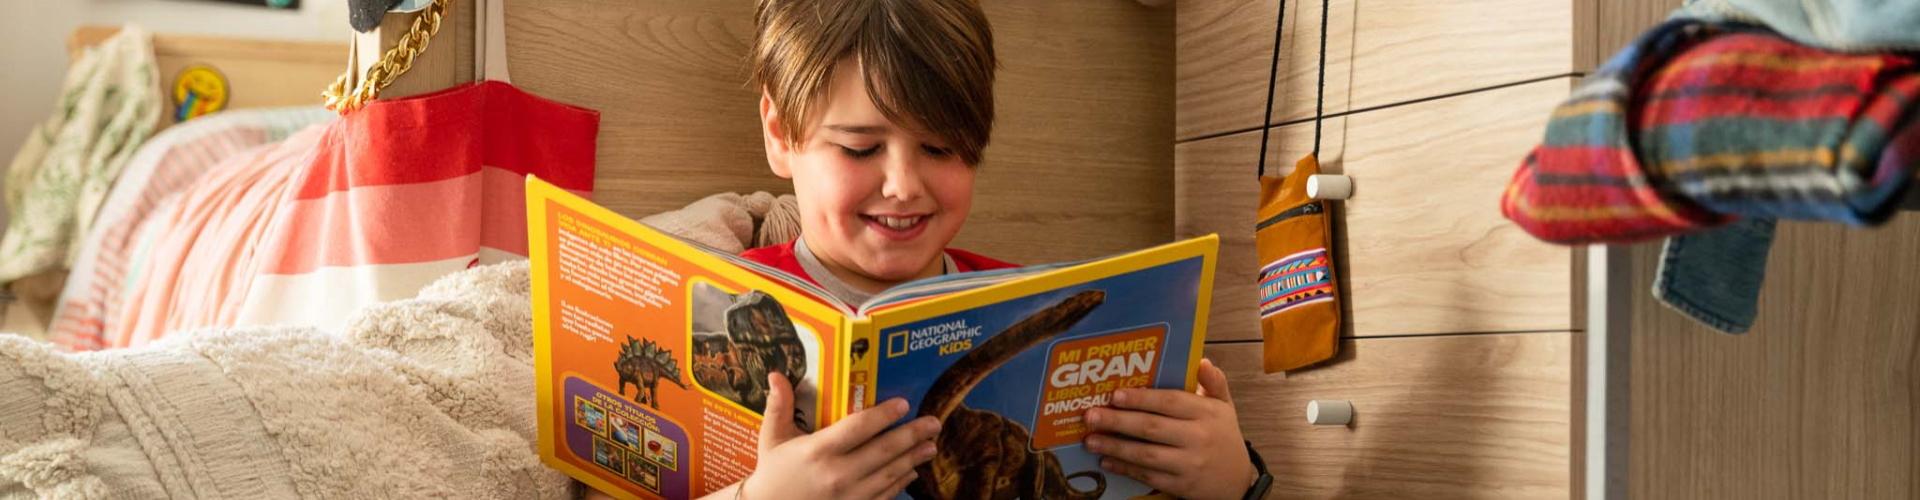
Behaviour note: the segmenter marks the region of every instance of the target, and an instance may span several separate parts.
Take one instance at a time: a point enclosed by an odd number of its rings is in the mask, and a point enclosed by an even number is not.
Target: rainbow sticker
[[[228,103],[229,91],[228,82],[222,73],[209,66],[201,65],[193,65],[181,70],[174,79],[172,95],[175,108],[174,117],[176,121],[182,122],[219,111],[225,108]]]

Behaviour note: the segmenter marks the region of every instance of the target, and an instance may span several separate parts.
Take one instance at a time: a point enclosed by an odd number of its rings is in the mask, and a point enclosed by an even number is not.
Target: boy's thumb
[[[778,445],[804,434],[793,422],[794,406],[794,391],[790,382],[780,372],[771,372],[768,376],[769,390],[764,413],[760,428],[760,450],[763,454]]]
[[[1232,403],[1232,399],[1225,373],[1208,359],[1203,358],[1201,366],[1198,371],[1197,376],[1200,387],[1200,395]]]

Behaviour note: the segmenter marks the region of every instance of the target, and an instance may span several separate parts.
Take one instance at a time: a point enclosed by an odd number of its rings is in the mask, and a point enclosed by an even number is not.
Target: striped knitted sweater
[[[1916,95],[1920,95],[1920,72],[1911,54],[1845,54],[1804,47],[1754,27],[1674,20],[1653,29],[1607,63],[1554,111],[1544,142],[1531,153],[1515,175],[1501,203],[1504,214],[1537,238],[1558,243],[1626,243],[1685,233],[1750,216],[1836,221],[1859,225],[1882,222],[1890,213],[1912,174],[1920,127],[1912,126]]]

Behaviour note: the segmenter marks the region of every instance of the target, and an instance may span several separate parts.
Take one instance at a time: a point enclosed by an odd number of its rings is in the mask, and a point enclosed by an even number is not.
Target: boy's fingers
[[[1175,446],[1184,446],[1191,442],[1192,425],[1185,421],[1169,418],[1158,414],[1109,408],[1095,408],[1089,410],[1085,415],[1089,427],[1096,432],[1119,434],[1140,440]]]
[[[1181,449],[1165,445],[1135,441],[1108,435],[1095,434],[1086,438],[1084,444],[1089,451],[1105,457],[1119,459],[1132,464],[1152,464],[1157,470],[1188,470],[1188,459]]]
[[[908,406],[904,399],[896,398],[858,412],[814,435],[821,440],[827,451],[833,454],[842,454],[861,446],[880,433],[906,413]]]
[[[1147,389],[1136,388],[1116,390],[1112,397],[1112,406],[1125,409],[1145,411],[1186,420],[1196,420],[1205,415],[1205,408],[1208,400],[1195,394],[1179,390],[1163,389]]]
[[[915,473],[915,468],[929,459],[937,452],[932,442],[926,442],[903,454],[897,456],[891,461],[878,466],[866,469],[875,471],[872,475],[872,487],[878,488],[872,494],[897,494],[899,488],[904,488],[907,483],[903,479],[912,477]]]
[[[939,434],[940,423],[931,416],[916,419],[908,423],[894,428],[860,446],[851,453],[849,463],[854,467],[866,470],[874,470],[894,462],[896,458],[918,451],[916,447],[921,446],[932,447],[931,439]]]
[[[891,485],[886,488],[879,494],[875,496],[875,500],[891,500],[900,496],[904,491],[918,476],[913,471],[909,471],[908,474],[898,479]]]
[[[1197,376],[1200,387],[1199,395],[1232,403],[1228,381],[1225,372],[1212,363],[1210,359],[1203,359]]]
[[[1135,463],[1120,459],[1110,457],[1101,459],[1101,468],[1139,481],[1159,491],[1177,491],[1176,477],[1171,473],[1139,465]]]
[[[760,450],[763,454],[775,447],[805,433],[793,424],[794,399],[792,386],[785,377],[778,372],[773,372],[768,375],[769,390],[765,411],[760,428]]]

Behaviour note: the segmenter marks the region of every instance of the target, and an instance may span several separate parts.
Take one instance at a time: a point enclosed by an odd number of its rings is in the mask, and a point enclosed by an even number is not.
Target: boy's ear
[[[764,141],[768,163],[774,174],[782,178],[792,178],[788,163],[788,157],[792,154],[792,149],[786,138],[786,131],[782,130],[780,123],[779,110],[775,109],[769,95],[763,92],[760,104],[760,115]]]

